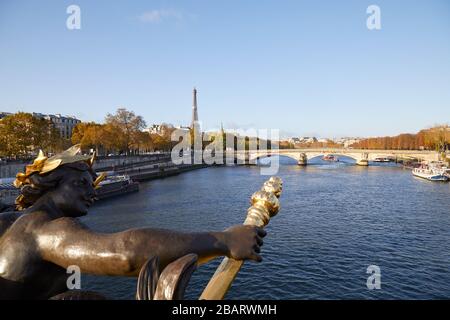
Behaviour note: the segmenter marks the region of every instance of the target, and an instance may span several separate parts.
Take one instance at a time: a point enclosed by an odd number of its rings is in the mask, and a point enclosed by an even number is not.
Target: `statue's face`
[[[78,216],[86,215],[89,207],[94,203],[95,191],[93,185],[93,179],[90,173],[86,171],[81,171],[70,169],[65,173],[63,178],[56,189],[50,192],[49,195],[58,208],[63,212],[65,216],[77,217]]]

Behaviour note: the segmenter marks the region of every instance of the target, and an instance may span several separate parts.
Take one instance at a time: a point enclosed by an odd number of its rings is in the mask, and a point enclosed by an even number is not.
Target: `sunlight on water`
[[[282,157],[279,175],[285,180],[280,212],[267,227],[268,235],[265,240],[262,263],[245,263],[226,298],[235,299],[418,299],[450,297],[450,184],[430,182],[412,177],[410,172],[393,164],[364,167],[355,166],[350,158],[332,164],[316,157],[305,167],[297,166],[295,160]],[[97,204],[83,220],[89,226],[100,231],[119,231],[127,228],[147,226],[187,231],[218,230],[243,222],[251,194],[258,189],[267,178],[259,175],[259,166],[244,167],[224,167],[204,169],[165,179],[142,184],[140,192]],[[131,278],[95,277],[83,276],[83,289],[96,290],[115,298],[134,299],[136,280]],[[216,260],[196,271],[188,289],[187,298],[197,299],[220,261]],[[381,290],[368,290],[366,268],[373,263],[381,268]]]

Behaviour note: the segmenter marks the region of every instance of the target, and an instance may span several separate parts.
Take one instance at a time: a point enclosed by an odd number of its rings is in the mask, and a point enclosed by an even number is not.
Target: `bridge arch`
[[[306,164],[307,161],[316,157],[330,154],[343,157],[344,156],[355,160],[356,164],[366,166],[368,165],[369,161],[372,161],[378,157],[383,157],[403,159],[414,158],[429,161],[435,161],[439,160],[439,153],[432,151],[400,150],[381,150],[353,149],[349,148],[343,149],[328,149],[288,149],[239,151],[238,150],[236,157],[242,160],[249,161],[253,164],[258,159],[276,155],[283,156],[296,160],[300,164]]]
[[[298,162],[299,158],[299,154],[284,154],[276,153],[270,154],[272,153],[268,153],[266,154],[262,154],[250,155],[249,160],[250,161],[257,162],[258,160],[272,157],[276,157],[274,156],[289,158],[297,162]]]
[[[348,154],[336,152],[299,152],[295,153],[289,152],[290,153],[278,152],[272,153],[260,153],[250,154],[248,157],[248,161],[255,164],[258,160],[268,158],[273,156],[277,156],[284,157],[292,159],[297,162],[301,160],[302,154],[305,154],[308,161],[318,157],[322,157],[329,154],[342,157],[347,157],[352,159],[356,162],[360,161],[362,158],[352,154]]]
[[[341,153],[335,152],[337,153],[330,152],[332,153],[327,153],[323,152],[325,153],[318,153],[310,154],[306,153],[308,161],[319,157],[323,157],[326,155],[332,155],[340,157],[346,157],[356,161],[359,161],[361,158],[354,155],[352,155]]]

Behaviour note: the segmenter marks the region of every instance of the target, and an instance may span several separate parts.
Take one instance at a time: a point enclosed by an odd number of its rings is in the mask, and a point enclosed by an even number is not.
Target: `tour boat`
[[[412,174],[419,177],[432,181],[448,181],[450,178],[450,169],[446,167],[443,163],[439,162],[432,162],[430,163],[422,163],[421,166],[412,170]]]
[[[330,161],[335,162],[339,161],[338,157],[337,157],[333,155],[326,155],[322,157],[322,160],[326,161]]]
[[[100,181],[99,187],[96,191],[97,195],[96,196],[99,200],[128,193],[135,192],[139,190],[139,183],[134,181],[127,175],[107,175],[107,178],[101,182]]]
[[[124,194],[139,191],[139,183],[132,180],[129,176],[123,175],[110,175],[104,181],[100,182],[99,187],[96,191],[96,196],[99,200]],[[15,178],[8,178],[4,179],[0,179],[0,212],[5,211],[14,210],[15,204],[15,199],[20,195],[20,189],[17,189],[13,184]]]
[[[7,208],[9,209],[13,209],[15,204],[15,199],[19,196],[20,190],[16,188],[13,184],[15,178],[2,178],[4,179],[0,179],[0,212],[6,210]]]
[[[377,162],[389,162],[392,160],[386,157],[378,157],[376,158],[372,161]]]

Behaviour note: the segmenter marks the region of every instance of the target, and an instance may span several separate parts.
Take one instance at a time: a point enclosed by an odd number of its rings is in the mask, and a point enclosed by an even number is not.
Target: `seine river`
[[[231,299],[413,299],[450,298],[450,184],[426,181],[412,176],[410,171],[391,164],[360,167],[347,163],[326,163],[319,159],[305,167],[298,167],[294,161],[283,158],[279,173],[284,182],[280,213],[269,224],[262,251],[263,263],[245,263],[226,298]],[[259,166],[243,167],[220,167],[203,169],[164,179],[141,184],[139,192],[96,204],[82,220],[95,230],[109,232],[144,226],[189,231],[221,230],[234,224],[241,224],[245,217],[251,194],[258,189],[268,177],[260,175]],[[100,291],[113,299],[134,299],[136,279],[117,277],[94,277],[82,275],[82,289]],[[218,259],[199,268],[192,277],[186,298],[197,299],[220,261]],[[367,290],[368,265],[377,265],[381,271],[381,290]]]

